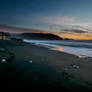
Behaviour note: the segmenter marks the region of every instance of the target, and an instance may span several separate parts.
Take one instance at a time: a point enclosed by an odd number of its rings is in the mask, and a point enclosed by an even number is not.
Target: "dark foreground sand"
[[[71,91],[72,92],[83,91],[87,91],[92,90],[92,59],[90,58],[83,58],[79,59],[79,58],[73,55],[67,54],[62,52],[49,50],[49,49],[44,47],[38,46],[31,44],[26,43],[19,41],[20,42],[9,40],[0,40],[0,60],[2,60],[4,58],[8,60],[5,62],[0,62],[0,85],[1,83],[2,87],[15,88],[30,88],[33,90],[56,90],[56,91],[60,90],[60,92],[67,92]],[[79,67],[78,68],[74,67],[75,65]]]

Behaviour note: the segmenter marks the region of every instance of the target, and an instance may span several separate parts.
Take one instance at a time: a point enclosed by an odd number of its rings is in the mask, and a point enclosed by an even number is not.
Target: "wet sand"
[[[48,89],[59,90],[59,89],[64,92],[75,91],[76,89],[76,92],[79,91],[85,91],[92,90],[92,58],[78,58],[77,56],[69,54],[62,52],[51,50],[45,47],[39,46],[33,45],[35,44],[30,44],[19,41],[5,41],[0,40],[0,48],[3,48],[8,51],[14,55],[14,58],[12,58],[6,62],[0,63],[0,78],[4,84],[9,85],[13,84],[16,89],[17,85],[19,87],[21,87],[21,85],[25,87],[37,89],[41,90],[43,89],[47,90]],[[30,62],[31,61],[33,62]]]

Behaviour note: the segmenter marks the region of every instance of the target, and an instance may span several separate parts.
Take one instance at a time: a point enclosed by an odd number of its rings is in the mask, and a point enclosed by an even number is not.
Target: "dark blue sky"
[[[87,28],[91,29],[92,23],[92,0],[0,0],[0,24],[5,24],[17,26],[22,27],[34,28],[43,29],[49,29],[49,28],[53,30],[64,28],[70,28],[78,26],[78,27],[83,28]]]

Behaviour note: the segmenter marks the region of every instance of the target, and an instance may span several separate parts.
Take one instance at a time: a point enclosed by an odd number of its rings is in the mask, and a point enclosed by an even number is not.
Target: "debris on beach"
[[[32,63],[32,60],[30,60],[29,63]]]
[[[80,67],[77,65],[76,65],[71,66],[75,69],[79,69]]]
[[[1,62],[6,62],[6,59],[2,59]]]

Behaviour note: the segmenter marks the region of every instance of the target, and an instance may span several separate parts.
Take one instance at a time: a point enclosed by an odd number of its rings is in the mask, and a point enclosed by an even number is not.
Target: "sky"
[[[20,27],[28,28],[41,29],[48,30],[52,32],[59,32],[63,31],[60,29],[75,29],[82,30],[86,32],[91,32],[92,28],[92,0],[0,0],[0,24],[6,24],[15,26]],[[76,33],[77,31],[77,30],[73,32]],[[69,32],[69,30],[66,31]]]

